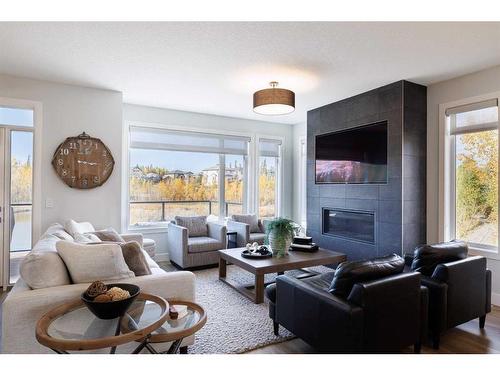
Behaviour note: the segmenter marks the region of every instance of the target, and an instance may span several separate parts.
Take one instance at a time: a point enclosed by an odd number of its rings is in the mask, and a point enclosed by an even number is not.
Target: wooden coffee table
[[[250,259],[242,257],[241,252],[246,248],[236,248],[232,249],[219,250],[219,279],[250,299],[257,304],[264,302],[264,278],[265,274],[276,273],[279,275],[284,274],[285,271],[301,269],[308,267],[323,265],[337,264],[346,260],[346,255],[337,252],[321,249],[313,253],[290,251],[287,256],[280,258],[275,257],[262,259]],[[255,285],[242,285],[227,279],[227,263],[233,264],[251,273],[255,276]],[[303,270],[306,275],[311,271]]]

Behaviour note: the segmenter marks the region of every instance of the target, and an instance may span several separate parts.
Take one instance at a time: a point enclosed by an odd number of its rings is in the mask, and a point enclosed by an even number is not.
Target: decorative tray
[[[243,258],[260,259],[269,258],[273,255],[271,251],[267,250],[267,252],[262,254],[257,252],[251,252],[248,250],[244,250],[241,254]]]

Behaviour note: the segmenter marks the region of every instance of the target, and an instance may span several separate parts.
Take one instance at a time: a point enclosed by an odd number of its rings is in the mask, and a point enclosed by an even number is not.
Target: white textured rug
[[[196,334],[195,344],[188,351],[195,354],[213,354],[242,353],[265,346],[285,341],[295,337],[281,326],[279,336],[274,336],[272,320],[268,317],[268,306],[267,301],[261,304],[255,304],[229,286],[218,280],[218,268],[194,271],[196,278],[196,300],[206,309],[208,317],[206,325]],[[227,272],[228,277],[241,283],[251,284],[253,280],[253,275],[233,265],[229,265]],[[169,263],[161,262],[160,266],[167,271],[173,271],[176,269]],[[332,271],[325,267],[314,267],[314,271],[321,272]],[[274,280],[276,275],[266,275],[266,283]],[[299,271],[290,271],[290,276]]]

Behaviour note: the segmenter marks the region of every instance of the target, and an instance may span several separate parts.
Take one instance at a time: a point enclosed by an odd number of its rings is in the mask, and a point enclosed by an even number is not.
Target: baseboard
[[[158,262],[169,261],[169,258],[168,253],[158,253],[154,255],[154,260]]]
[[[491,297],[491,301],[492,305],[499,306],[500,308],[500,294],[498,293],[492,293]]]

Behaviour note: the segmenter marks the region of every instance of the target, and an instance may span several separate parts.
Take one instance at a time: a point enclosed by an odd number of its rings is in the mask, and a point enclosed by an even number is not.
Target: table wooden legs
[[[264,281],[264,275],[255,275],[255,281],[254,285],[243,285],[233,281],[226,278],[227,274],[227,260],[220,258],[219,261],[219,280],[225,283],[238,291],[254,302],[254,303],[259,304],[264,302],[264,290],[265,286]]]
[[[262,274],[260,275],[255,275],[255,301],[253,301],[257,304],[263,303],[264,301],[264,275]]]
[[[227,273],[227,263],[225,259],[220,258],[219,261],[219,278],[225,278]]]

